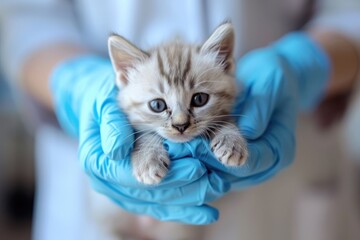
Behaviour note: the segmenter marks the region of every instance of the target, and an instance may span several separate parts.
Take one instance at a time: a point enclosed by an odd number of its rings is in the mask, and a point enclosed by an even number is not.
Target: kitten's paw
[[[225,165],[230,166],[239,166],[243,165],[246,161],[248,156],[248,152],[246,142],[244,138],[239,134],[230,134],[226,135],[220,134],[221,135],[215,136],[211,142],[211,148],[213,152],[219,161]]]
[[[135,177],[138,181],[147,185],[152,185],[160,183],[161,181],[166,175],[168,171],[170,163],[169,158],[166,152],[162,152],[156,151],[146,154],[142,154],[140,150],[139,152],[134,152],[132,157],[133,167],[133,173]]]

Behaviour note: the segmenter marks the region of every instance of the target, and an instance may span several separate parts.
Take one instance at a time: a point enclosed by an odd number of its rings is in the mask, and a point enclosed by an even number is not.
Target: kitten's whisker
[[[200,135],[202,137],[206,138],[207,139],[211,139],[211,137],[207,131],[206,129],[203,131],[202,132]]]
[[[150,130],[137,130],[139,131],[135,131],[131,134],[127,135],[125,139],[122,141],[124,141],[130,137],[136,135],[136,134],[149,131]]]
[[[233,117],[234,116],[239,117],[237,116],[242,117],[248,117],[246,115],[242,114],[224,114],[222,115],[218,115],[213,117],[218,117],[229,116]]]
[[[146,157],[145,154],[148,153],[148,150],[158,149],[158,141],[159,143],[162,139],[162,138],[158,136],[158,135],[154,133],[150,138],[148,141],[144,142],[141,143],[139,151],[142,155],[142,156]]]
[[[215,136],[216,135],[215,131],[212,130],[210,125],[207,129],[207,131],[209,131]]]
[[[220,118],[231,117],[235,116],[248,117],[244,115],[217,115],[219,116],[214,116],[200,117],[194,120],[198,123],[202,123],[200,122],[206,121],[211,122],[213,120]]]
[[[227,121],[223,121],[219,120],[217,121],[213,121],[208,124],[211,125],[215,125],[227,127],[230,127],[230,123],[232,125],[234,125]]]
[[[216,130],[221,132],[221,130],[227,130],[225,129],[233,131],[235,130],[234,128],[229,126],[225,126],[222,124],[214,124],[209,127],[211,127],[215,129]]]
[[[125,124],[121,125],[121,127],[125,127],[130,126],[134,128],[136,127],[133,125],[142,126],[152,126],[152,123],[150,122],[148,123],[133,123]]]
[[[204,119],[211,119],[225,117],[248,117],[248,116],[241,114],[227,114],[225,115],[220,115],[207,117]]]
[[[145,143],[138,141],[142,138],[147,137],[150,135],[155,135],[155,133],[151,131],[147,132],[143,134],[140,134],[134,141],[134,142],[138,142],[136,141],[140,142],[140,145],[139,146],[143,145]]]
[[[149,150],[154,138],[158,137],[156,136],[158,135],[154,134],[151,136],[150,137],[148,133],[147,135],[146,138],[150,138],[150,140],[146,141],[140,143],[137,147],[139,153],[142,158],[146,158],[146,154],[148,153],[148,149]],[[139,139],[141,138],[140,136]]]
[[[138,140],[145,136],[149,135],[150,134],[155,134],[151,131],[149,131],[147,132],[143,134],[142,134],[133,141],[132,144],[136,143]]]
[[[209,124],[214,123],[222,123],[227,124],[231,123],[231,122],[223,120],[219,119],[221,120],[213,120],[210,122],[209,123]]]

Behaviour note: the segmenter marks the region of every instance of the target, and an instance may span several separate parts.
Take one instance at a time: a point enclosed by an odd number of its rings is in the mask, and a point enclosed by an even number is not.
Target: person
[[[96,233],[88,216],[83,188],[86,184],[79,166],[83,169],[91,186],[129,212],[146,215],[164,221],[173,221],[190,224],[208,224],[217,221],[219,212],[208,204],[225,196],[230,192],[247,188],[267,180],[289,165],[294,160],[296,119],[298,111],[313,109],[323,98],[330,97],[351,89],[355,81],[359,66],[360,21],[350,20],[359,18],[359,12],[333,17],[318,15],[312,18],[305,31],[302,27],[308,18],[315,1],[303,1],[291,2],[278,0],[266,1],[176,1],[166,2],[157,0],[143,1],[114,1],[86,3],[80,0],[68,1],[62,0],[22,2],[9,0],[1,2],[1,50],[3,66],[14,87],[24,90],[38,105],[42,112],[46,110],[55,114],[65,134],[48,117],[40,117],[42,121],[36,131],[37,182],[38,186],[34,232],[34,239],[96,239]],[[217,164],[208,154],[205,141],[197,139],[185,145],[166,142],[172,161],[169,177],[157,186],[151,188],[138,184],[131,175],[129,156],[134,138],[130,137],[132,130],[116,102],[116,89],[114,84],[112,68],[107,56],[107,38],[110,32],[117,32],[144,49],[176,36],[190,42],[202,42],[214,28],[226,19],[231,19],[237,35],[236,40],[235,57],[237,61],[236,76],[245,90],[239,95],[234,112],[243,115],[236,123],[249,141],[250,158],[245,166],[235,170],[229,170]],[[38,118],[39,114],[34,110],[29,113]],[[77,141],[79,152],[76,156]]]

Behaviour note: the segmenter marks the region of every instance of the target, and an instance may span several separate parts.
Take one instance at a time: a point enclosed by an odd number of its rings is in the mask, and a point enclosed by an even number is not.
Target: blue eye
[[[167,106],[164,100],[162,99],[155,99],[151,101],[148,104],[149,108],[154,112],[159,113],[164,111],[165,109],[166,111]]]
[[[205,105],[208,101],[209,97],[209,95],[205,93],[197,93],[195,94],[194,94],[191,101],[191,105],[194,107],[201,107]]]

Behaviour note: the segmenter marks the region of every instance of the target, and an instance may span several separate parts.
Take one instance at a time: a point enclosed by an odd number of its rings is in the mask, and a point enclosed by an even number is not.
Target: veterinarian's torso
[[[73,0],[76,7],[75,13],[80,23],[83,40],[92,48],[102,53],[106,53],[106,41],[110,32],[115,32],[126,37],[137,45],[145,49],[168,39],[177,36],[189,41],[198,43],[203,41],[215,27],[225,20],[231,20],[235,27],[236,33],[236,57],[253,48],[263,46],[281,36],[286,32],[296,28],[302,20],[304,13],[310,9],[304,5],[305,1],[301,0],[236,0],[224,0],[220,1],[214,0],[205,1],[195,0],[174,0],[170,1],[156,0],[109,0],[105,1],[95,0],[90,2],[86,0]]]

